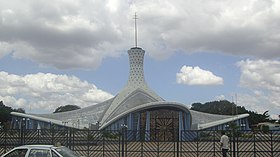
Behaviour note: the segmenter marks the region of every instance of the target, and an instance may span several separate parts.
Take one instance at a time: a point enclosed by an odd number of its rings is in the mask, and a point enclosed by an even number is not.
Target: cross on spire
[[[138,20],[137,16],[136,11],[133,19],[135,20],[135,47],[137,47],[137,18]]]

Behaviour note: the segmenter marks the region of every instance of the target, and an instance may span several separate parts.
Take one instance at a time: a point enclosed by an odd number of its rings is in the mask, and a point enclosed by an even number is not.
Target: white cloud
[[[106,4],[101,1],[85,1],[81,2],[77,1],[62,1],[56,0],[51,2],[34,1],[20,2],[15,3],[12,1],[0,1],[0,44],[0,57],[9,53],[12,53],[14,57],[25,59],[30,59],[40,64],[44,64],[64,69],[69,68],[79,68],[94,69],[99,66],[103,57],[114,56],[119,53],[118,51],[123,49],[124,40],[130,37],[122,38],[125,29],[121,27],[123,24],[118,16],[122,16],[124,12],[118,12],[110,13],[106,8]]]
[[[180,70],[180,72],[176,74],[176,79],[178,84],[195,85],[219,85],[223,84],[223,80],[221,77],[215,76],[212,72],[205,70],[201,69],[198,67],[194,67],[186,66],[184,65]]]
[[[279,98],[280,92],[280,61],[274,60],[247,60],[243,61],[239,61],[238,65],[241,69],[240,86],[249,89],[253,94],[243,94],[239,95],[241,104],[244,104],[252,110],[262,113],[267,110],[269,110],[269,113],[275,118],[280,112],[280,96]]]
[[[277,95],[273,95],[277,93],[275,93],[271,95],[264,93],[259,94],[261,93],[256,94],[252,93],[242,93],[238,94],[238,106],[243,106],[248,110],[249,110],[262,114],[266,111],[269,111],[269,115],[272,117],[270,118],[279,119],[277,118],[280,112],[279,107],[280,109],[279,101],[280,103],[279,92]]]
[[[62,105],[72,104],[77,105],[81,107],[85,107],[91,105],[102,102],[112,97],[111,94],[101,90],[96,87],[96,86],[85,81],[81,81],[81,80],[74,76],[61,75],[57,75],[48,73],[47,74],[41,73],[33,74],[22,76],[17,75],[9,74],[5,72],[0,72],[0,100],[3,100],[4,104],[10,106],[14,108],[25,108],[26,112],[31,108],[33,113],[33,110],[43,112],[51,112],[58,107]]]
[[[238,64],[241,70],[241,75],[240,82],[241,86],[249,87],[251,88],[258,89],[258,88],[267,90],[271,91],[280,92],[280,61],[274,60],[248,60],[244,61],[240,61]]]
[[[219,95],[214,98],[219,101],[222,100],[226,100],[225,96],[223,95]]]
[[[177,0],[175,1],[160,1],[161,4],[150,3],[150,1],[145,1],[139,4],[143,4],[140,8],[144,15],[143,20],[145,27],[143,31],[146,37],[151,42],[145,42],[149,48],[152,47],[159,49],[158,46],[169,48],[174,51],[163,51],[162,54],[169,54],[177,50],[183,50],[186,52],[210,52],[208,51],[228,53],[236,55],[247,55],[268,58],[279,57],[279,36],[280,32],[278,28],[279,27],[280,7],[279,1],[273,0],[269,1],[261,0],[252,0],[244,1],[240,0],[234,1],[229,0],[219,1],[210,0],[210,1],[197,0],[193,1],[183,1]],[[154,53],[154,57],[158,57],[158,54]],[[153,11],[153,15],[149,13]]]
[[[103,58],[110,56],[115,56],[133,46],[133,22],[132,17],[135,11],[138,13],[139,35],[139,45],[146,49],[149,54],[155,58],[166,58],[179,50],[189,53],[200,52],[219,52],[237,55],[254,56],[262,58],[279,58],[280,40],[280,19],[280,2],[277,0],[225,0],[221,1],[211,0],[206,1],[200,0],[175,0],[171,1],[165,0],[143,0],[139,1],[107,0],[84,1],[68,0],[38,1],[9,1],[1,0],[0,5],[0,58],[12,52],[14,57],[32,60],[40,64],[48,65],[63,69],[72,68],[80,68],[93,69],[97,67],[101,64]]]

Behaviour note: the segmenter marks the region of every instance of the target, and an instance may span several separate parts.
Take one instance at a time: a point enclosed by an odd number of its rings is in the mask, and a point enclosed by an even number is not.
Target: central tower
[[[140,86],[144,84],[145,84],[144,74],[143,67],[144,57],[145,51],[143,49],[136,47],[129,49],[128,51],[130,67],[129,76],[128,84],[130,84],[132,86]]]
[[[101,128],[106,127],[113,119],[111,118],[115,117],[123,112],[138,106],[139,105],[152,102],[164,101],[161,97],[156,94],[153,90],[151,90],[145,81],[143,68],[145,51],[141,48],[137,47],[134,47],[129,50],[128,49],[129,63],[130,68],[129,73],[129,78],[127,83],[125,87],[121,90],[119,94],[117,94],[109,108],[107,109],[100,122],[101,122]]]
[[[134,47],[129,50],[128,49],[129,63],[130,69],[129,74],[129,78],[127,83],[125,87],[121,90],[119,94],[116,95],[111,104],[104,113],[104,114],[100,121],[101,123],[101,128],[104,128],[114,120],[113,118],[116,117],[125,111],[129,110],[143,104],[153,102],[162,101],[164,100],[160,97],[153,91],[149,88],[145,81],[143,68],[145,51],[141,48],[137,46],[137,16],[135,12],[135,15],[133,19],[135,20],[135,47]]]

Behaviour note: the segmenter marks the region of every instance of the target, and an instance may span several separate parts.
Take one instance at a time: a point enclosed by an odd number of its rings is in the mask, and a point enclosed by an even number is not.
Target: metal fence
[[[145,132],[124,130],[118,131],[104,131],[82,130],[0,130],[0,155],[16,146],[27,144],[54,144],[58,142],[68,147],[83,156],[96,157],[177,157],[222,157],[219,140],[221,136],[220,131],[183,131],[179,133],[175,133],[174,131],[153,131]],[[230,149],[228,153],[230,157],[280,157],[280,131],[273,131],[265,133],[257,131],[228,131],[227,134],[230,138]]]

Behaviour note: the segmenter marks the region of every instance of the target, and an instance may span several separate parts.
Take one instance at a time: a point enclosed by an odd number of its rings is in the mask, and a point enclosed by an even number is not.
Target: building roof
[[[221,115],[205,113],[192,110],[190,110],[193,118],[193,129],[198,130],[206,129],[212,127],[216,126],[240,119],[245,118],[249,116],[249,114],[231,115]]]
[[[13,115],[23,117],[29,118],[41,121],[48,122],[59,125],[63,126],[74,127],[78,128],[78,119],[79,121],[79,128],[88,127],[90,123],[94,124],[98,122],[107,104],[113,100],[111,99],[100,104],[94,105],[84,108],[72,111],[58,113],[48,114],[25,114],[16,112],[12,112]],[[186,111],[187,109],[191,113],[192,123],[192,130],[200,130],[205,129],[230,122],[235,120],[244,118],[249,116],[249,114],[233,115],[234,116],[226,115],[219,115],[206,113],[190,110],[184,105],[179,103],[163,101],[164,102],[153,102],[141,105],[131,109],[127,110],[115,117],[109,122],[111,122],[120,117],[128,113],[133,112],[139,110],[151,108],[156,107],[164,107],[172,105],[174,107],[180,108]],[[106,127],[109,123],[103,126]]]
[[[59,113],[45,114],[24,114],[20,113],[12,112],[12,114],[17,116],[26,117],[47,122],[51,122],[58,125],[64,125],[66,126],[80,128],[89,126],[89,124],[93,124],[97,123],[101,124],[100,129],[102,129],[109,125],[119,118],[129,113],[135,112],[140,110],[158,107],[174,107],[190,113],[191,117],[192,129],[204,129],[235,120],[249,116],[246,114],[234,116],[218,115],[204,113],[191,110],[185,105],[180,103],[174,102],[168,102],[159,96],[152,90],[149,87],[145,81],[144,77],[143,66],[144,57],[145,51],[141,48],[135,47],[128,50],[130,66],[129,79],[125,87],[114,97],[104,102],[80,109],[77,110]]]

